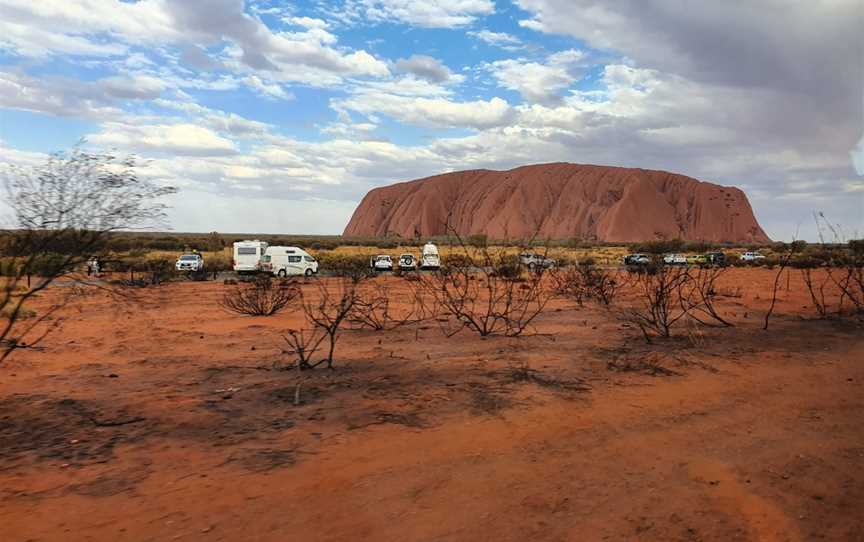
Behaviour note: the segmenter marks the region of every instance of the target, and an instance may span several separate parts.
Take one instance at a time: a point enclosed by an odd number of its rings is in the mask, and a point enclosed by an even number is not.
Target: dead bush
[[[621,318],[636,325],[641,331],[646,341],[650,344],[652,336],[669,337],[671,333],[671,327],[688,314],[688,308],[681,303],[681,290],[690,279],[687,267],[669,266],[659,266],[654,274],[645,273],[637,274],[634,281],[637,297],[636,305],[622,310],[619,314]]]
[[[524,333],[544,310],[553,293],[544,280],[546,272],[542,267],[524,278],[515,275],[520,266],[513,266],[515,259],[501,250],[497,251],[488,247],[482,247],[471,250],[454,234],[459,243],[460,258],[450,258],[448,265],[437,272],[422,276],[418,283],[423,292],[437,305],[442,315],[447,317],[442,326],[446,335],[451,336],[464,329],[468,329],[482,336],[499,335],[514,337]]]
[[[718,296],[717,289],[717,281],[726,272],[727,268],[721,267],[702,267],[687,269],[688,278],[679,290],[680,300],[682,307],[692,319],[703,325],[720,325],[728,327],[733,327],[732,323],[722,317],[716,307],[715,302]]]
[[[335,287],[328,288],[324,282],[316,283],[316,294],[312,295],[306,291],[301,292],[303,311],[309,329],[303,330],[290,330],[283,336],[289,347],[284,353],[295,357],[296,366],[300,370],[312,369],[324,363],[328,369],[333,369],[334,355],[340,331],[358,299],[357,283],[349,279],[336,280]],[[324,347],[327,355],[318,361],[313,361],[313,356]],[[324,340],[328,341],[325,348]]]
[[[544,279],[546,272],[542,268],[524,278],[520,276],[518,261],[504,251],[485,247],[469,249],[454,232],[458,244],[459,256],[448,258],[448,264],[435,273],[422,276],[418,282],[420,290],[433,301],[444,318],[437,319],[448,338],[466,328],[482,336],[497,335],[516,337],[524,333],[545,308],[552,296],[552,291],[545,287]]]
[[[282,280],[276,281],[265,275],[260,275],[250,282],[239,285],[226,291],[219,305],[226,311],[248,316],[271,316],[280,312],[290,305],[298,296],[299,290],[294,281],[290,280]]]
[[[403,326],[421,322],[431,317],[431,312],[427,306],[422,290],[414,288],[409,288],[407,293],[403,295],[400,303],[392,303],[395,293],[386,283],[376,283],[359,292],[348,318],[349,322],[357,327],[379,331],[392,330]]]
[[[583,306],[585,300],[590,299],[607,306],[611,304],[619,290],[626,282],[626,278],[618,269],[606,269],[583,263],[562,268],[549,272],[557,294],[576,302],[579,306]]]

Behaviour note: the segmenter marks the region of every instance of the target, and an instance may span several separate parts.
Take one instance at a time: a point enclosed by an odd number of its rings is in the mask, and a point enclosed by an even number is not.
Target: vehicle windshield
[[[194,255],[184,255],[179,259],[182,261],[193,261],[197,260],[198,257]]]

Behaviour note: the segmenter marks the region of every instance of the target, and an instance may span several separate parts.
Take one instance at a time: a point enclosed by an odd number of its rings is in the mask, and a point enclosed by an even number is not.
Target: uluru
[[[443,235],[454,231],[461,235],[485,235],[490,239],[503,240],[533,237],[555,239],[573,238],[603,242],[635,242],[660,239],[680,239],[696,241],[767,244],[770,240],[758,223],[743,190],[701,181],[680,174],[644,169],[561,163],[520,166],[509,171],[475,170],[448,173],[373,189],[363,198],[344,231],[344,236],[398,236],[409,238]]]

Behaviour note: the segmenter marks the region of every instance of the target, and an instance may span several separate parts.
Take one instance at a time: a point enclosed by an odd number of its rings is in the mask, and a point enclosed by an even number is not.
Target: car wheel
[[[284,269],[282,269],[278,271],[277,276],[281,278],[283,278],[287,277],[287,271]]]
[[[307,268],[305,271],[305,275],[307,278],[312,276],[313,272],[311,268]]]
[[[528,266],[529,271],[533,272],[535,270],[536,266],[533,262],[531,263],[529,263]]]

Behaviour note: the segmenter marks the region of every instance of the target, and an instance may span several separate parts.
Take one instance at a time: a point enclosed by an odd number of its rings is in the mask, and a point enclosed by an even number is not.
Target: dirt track
[[[576,309],[562,302],[540,318],[536,337],[481,339],[466,332],[447,340],[433,323],[390,332],[346,331],[338,346],[336,371],[314,370],[303,383],[303,405],[293,406],[296,375],[275,367],[282,360],[280,332],[299,323],[297,314],[255,319],[221,313],[215,303],[225,286],[211,283],[172,284],[146,291],[144,306],[111,306],[101,294],[87,297],[41,351],[21,351],[0,368],[0,519],[4,540],[789,540],[864,540],[864,330],[859,320],[817,321],[794,277],[790,293],[784,289],[771,330],[760,330],[771,274],[764,270],[734,270],[726,281],[743,287],[742,296],[725,299],[723,307],[736,328],[709,330],[648,346],[634,330],[597,308]]]

